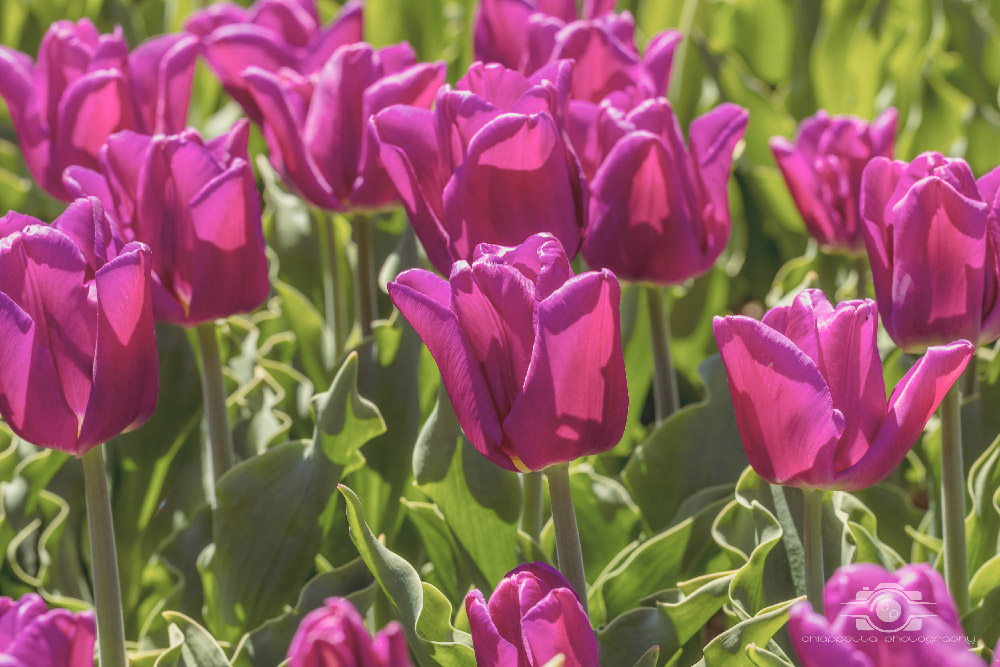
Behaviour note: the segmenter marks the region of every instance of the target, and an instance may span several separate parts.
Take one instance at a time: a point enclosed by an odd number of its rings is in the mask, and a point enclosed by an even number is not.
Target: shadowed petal
[[[876,667],[866,655],[853,649],[851,643],[846,641],[834,632],[827,622],[821,615],[814,612],[808,602],[803,601],[796,604],[789,611],[788,630],[799,658],[804,667]]]
[[[518,654],[518,647],[512,644],[502,637],[491,619],[489,610],[481,592],[473,589],[467,596],[465,602],[467,616],[469,620],[471,633],[477,661],[477,665],[484,667],[498,667],[515,666],[519,667],[523,664],[522,659]]]
[[[552,591],[537,604],[525,613],[522,622],[522,633],[534,664],[543,665],[562,653],[565,657],[564,667],[599,667],[597,642],[588,618],[573,591],[568,588],[559,588]]]
[[[88,667],[93,663],[96,629],[92,612],[87,611],[74,614],[64,609],[53,609],[32,620],[13,640],[0,657],[0,662],[21,667]]]
[[[196,59],[200,49],[197,38],[191,35],[173,34],[153,38],[138,46],[129,56],[128,62],[129,84],[139,122],[137,128],[150,134],[159,133],[179,133],[185,128]]]
[[[525,0],[484,0],[480,3],[475,30],[475,56],[478,61],[499,63],[510,69],[518,69],[526,49],[526,29],[528,18],[533,11],[531,4]]]

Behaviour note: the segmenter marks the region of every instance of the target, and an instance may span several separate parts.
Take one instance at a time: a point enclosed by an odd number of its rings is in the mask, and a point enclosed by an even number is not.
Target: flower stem
[[[672,363],[670,347],[670,330],[669,315],[663,303],[663,295],[661,289],[655,286],[646,286],[646,299],[649,311],[654,367],[654,391],[656,424],[660,423],[677,411],[679,405],[676,373]]]
[[[82,458],[89,532],[100,663],[100,667],[127,667],[125,648],[125,634],[112,514],[102,446],[98,445],[90,449]]]
[[[321,214],[324,227],[322,234],[326,247],[327,274],[324,280],[324,299],[325,321],[329,336],[331,349],[326,350],[328,369],[333,369],[335,361],[343,347],[346,337],[344,330],[343,287],[339,267],[339,256],[337,244],[335,219],[333,213],[323,211]]]
[[[557,552],[557,558],[559,569],[580,598],[584,611],[589,614],[587,600],[587,588],[580,539],[570,487],[568,463],[551,465],[545,471],[548,478]]]
[[[869,271],[868,261],[865,255],[860,255],[854,259],[856,275],[857,273],[856,294],[858,299],[863,299],[868,298],[868,269]]]
[[[226,406],[226,393],[215,326],[211,321],[200,325],[196,329],[202,362],[201,367],[201,377],[203,401],[207,421],[212,470],[211,480],[218,480],[233,464],[234,456]],[[216,504],[214,482],[209,494],[210,503],[214,508]]]
[[[961,431],[960,394],[959,384],[957,381],[949,390],[941,404],[941,412],[942,512],[945,579],[961,616],[970,609],[969,583],[965,526],[966,509],[965,502],[965,483]]]
[[[522,485],[522,500],[521,529],[535,541],[539,542],[543,519],[543,477],[541,472],[529,472],[521,475]]]
[[[354,226],[355,240],[357,247],[357,285],[356,296],[358,304],[358,315],[363,338],[372,334],[372,322],[378,317],[378,295],[374,264],[374,251],[372,241],[372,225],[371,220],[367,214],[358,212],[354,218]]]
[[[825,581],[822,538],[822,506],[824,491],[814,489],[803,489],[803,543],[805,563],[805,574],[804,578],[807,598],[815,611],[822,613],[822,598]]]

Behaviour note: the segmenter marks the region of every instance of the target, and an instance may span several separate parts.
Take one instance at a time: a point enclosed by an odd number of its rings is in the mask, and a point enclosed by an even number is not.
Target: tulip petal
[[[128,57],[129,84],[139,124],[137,128],[149,134],[162,133],[179,133],[185,128],[196,59],[200,49],[198,41],[193,35],[174,34],[161,36],[151,39],[138,46]]]
[[[14,665],[18,667],[51,667],[55,666],[78,667],[87,667],[93,663],[96,630],[92,612],[82,612],[75,615],[64,609],[53,609],[32,620],[14,639],[0,657],[0,663]]]
[[[746,317],[714,318],[713,329],[726,370],[738,425],[747,457],[757,474],[773,483],[824,488],[833,483],[835,448],[845,426],[844,416],[834,408],[830,391],[815,362],[786,337],[763,323]]]
[[[336,50],[343,46],[360,42],[364,40],[363,20],[363,12],[364,0],[350,0],[342,5],[334,21],[316,33],[307,48],[307,54],[300,64],[299,71],[306,75],[320,70],[332,56]]]
[[[412,667],[410,653],[402,627],[397,621],[392,621],[379,632],[372,645],[372,649],[379,663],[379,667]]]
[[[57,229],[72,239],[83,255],[90,269],[91,275],[119,254],[123,244],[117,229],[113,228],[106,215],[101,201],[91,196],[91,198],[75,200],[52,224],[53,228]]]
[[[528,469],[541,470],[553,463],[567,462],[586,455],[601,453],[615,446],[623,435],[628,405],[620,326],[620,288],[612,272],[602,271],[583,274],[570,280],[537,305],[535,343],[523,390],[502,426],[517,454]]]
[[[491,63],[499,63],[512,70],[518,69],[526,49],[526,26],[533,9],[527,0],[482,0],[479,8],[474,37],[475,60]]]
[[[649,43],[644,58],[644,63],[652,78],[656,94],[661,95],[666,95],[669,87],[671,68],[676,48],[683,38],[683,34],[675,30],[666,30],[654,36]]]
[[[129,99],[127,95],[123,74],[116,70],[101,70],[78,78],[69,85],[59,103],[57,145],[54,150],[59,151],[58,162],[50,167],[57,172],[52,175],[61,182],[61,173],[64,166],[74,163],[95,169],[98,165],[98,153],[111,134],[130,125]]]
[[[905,163],[892,161],[883,157],[874,157],[863,171],[859,207],[863,225],[862,229],[873,276],[873,285],[880,308],[880,314],[886,329],[891,331],[895,324],[892,310],[893,248],[892,231],[886,217],[887,206],[905,167]]]
[[[465,433],[477,450],[496,464],[511,470],[515,469],[508,457],[500,451],[503,436],[498,415],[492,401],[487,383],[470,342],[454,313],[450,309],[450,289],[447,282],[429,271],[414,269],[400,274],[395,281],[388,285],[389,294],[393,302],[427,346],[438,366],[449,397]]]
[[[896,136],[898,120],[898,113],[895,108],[889,107],[873,120],[868,129],[871,146],[871,155],[891,158],[893,153],[893,146]]]
[[[437,135],[435,113],[428,110],[395,105],[377,114],[370,122],[373,145],[386,172],[393,183],[409,219],[433,266],[441,273],[448,274],[454,259],[449,250],[448,237],[442,225],[443,211],[441,194],[450,175],[450,168],[443,163],[445,157]]]
[[[510,114],[500,116],[482,129],[471,142],[464,162],[455,171],[444,190],[445,225],[455,257],[470,258],[477,243],[486,241],[515,246],[536,231],[548,231],[558,238],[570,256],[575,256],[581,243],[584,213],[578,209],[579,201],[574,192],[574,179],[580,179],[579,167],[572,161],[555,121],[546,113],[529,116]],[[518,197],[511,197],[510,192],[518,192]]]
[[[877,433],[868,452],[853,466],[838,475],[836,487],[842,490],[856,490],[866,488],[885,478],[904,458],[949,389],[962,373],[972,357],[975,348],[967,341],[958,341],[951,344],[931,347],[899,382],[889,400],[888,413]]]
[[[781,137],[773,137],[770,142],[770,148],[798,210],[802,216],[808,230],[822,245],[833,246],[838,242],[838,227],[831,216],[832,212],[819,196],[821,186],[814,168],[806,155],[794,144]]]
[[[721,250],[729,238],[730,222],[727,188],[733,154],[737,143],[743,138],[749,117],[747,110],[734,104],[725,103],[692,121],[690,129],[690,153],[704,194],[702,216],[705,227],[706,244],[709,248]]]
[[[118,225],[127,226],[135,218],[136,198],[139,188],[140,179],[153,137],[130,131],[123,131],[110,136],[101,153],[102,171],[107,180],[107,186],[112,198],[106,209],[116,211]]]
[[[522,622],[524,643],[531,655],[532,664],[542,665],[561,654],[565,656],[564,667],[599,667],[597,641],[588,619],[579,601],[570,588],[560,588],[552,591],[540,602],[525,613]]]
[[[851,644],[835,633],[823,617],[813,611],[809,603],[804,601],[796,604],[789,611],[788,630],[803,667],[877,667],[866,655],[853,649]]]
[[[465,601],[466,611],[470,626],[477,665],[484,667],[497,667],[518,665],[522,664],[517,647],[502,637],[493,622],[488,608],[481,592],[473,589],[467,596]]]

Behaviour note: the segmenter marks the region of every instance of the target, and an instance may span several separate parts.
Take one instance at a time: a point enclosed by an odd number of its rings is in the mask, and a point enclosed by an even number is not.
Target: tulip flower
[[[564,667],[599,667],[597,642],[578,596],[559,572],[542,563],[529,563],[510,571],[497,586],[488,602],[479,590],[473,590],[466,596],[465,603],[478,667],[542,667],[561,654],[565,657]]]
[[[803,667],[909,667],[914,664],[929,667],[985,667],[985,663],[971,652],[955,606],[940,575],[927,564],[907,565],[892,573],[872,564],[856,564],[839,568],[826,585],[824,591],[823,614],[815,613],[803,602],[790,609],[788,629]]]
[[[393,104],[406,104],[429,109],[435,93],[444,80],[446,65],[442,62],[417,64],[413,48],[404,43],[377,50],[364,43],[339,48],[321,70],[311,75],[301,75],[289,69],[274,73],[253,66],[242,73],[249,92],[261,110],[264,132],[269,145],[272,163],[306,200],[318,207],[330,210],[383,207],[396,201],[396,193],[370,145],[367,124],[372,115]]]
[[[281,69],[289,69],[304,77],[319,73],[337,48],[363,41],[363,0],[351,0],[343,5],[334,21],[326,27],[322,26],[313,0],[258,0],[248,9],[229,2],[215,3],[193,14],[186,23],[186,29],[202,38],[204,55],[229,95],[239,103],[254,122],[262,122],[262,114],[244,77],[246,68],[255,67],[276,75]]]
[[[877,157],[869,163],[862,177],[861,212],[865,242],[871,264],[875,291],[885,328],[899,347],[916,354],[931,345],[960,338],[986,344],[1000,337],[1000,309],[997,298],[1000,269],[997,254],[1000,226],[997,222],[996,190],[1000,175],[996,170],[976,182],[967,163],[931,152],[922,154],[909,164]]]
[[[481,243],[472,262],[455,262],[448,282],[428,270],[414,269],[402,273],[389,286],[390,297],[427,345],[439,368],[460,424],[476,449],[497,465],[508,470],[535,471],[612,449],[623,435],[628,401],[621,344],[618,282],[610,271],[589,272],[574,276],[563,248],[551,234],[536,234],[515,248]]]
[[[374,640],[366,629],[359,613],[350,602],[342,598],[328,598],[322,607],[314,610],[303,618],[293,638],[287,654],[289,667],[412,667],[410,655],[401,626],[393,621],[380,631]]]
[[[756,473],[771,483],[815,489],[859,490],[881,481],[901,462],[953,382],[957,379],[973,355],[973,345],[964,340],[930,348],[896,386],[887,404],[881,362],[876,342],[878,319],[876,304],[870,300],[845,301],[833,308],[820,290],[806,290],[797,295],[791,306],[774,308],[760,322],[744,316],[715,317],[712,325],[727,373],[737,421],[746,454]]]
[[[686,148],[675,116],[667,100],[660,98],[643,103],[624,116],[607,115],[607,152],[591,183],[590,222],[583,245],[583,254],[590,266],[612,269],[620,278],[664,285],[677,284],[708,271],[727,243],[731,231],[727,189],[732,154],[745,130],[748,116],[746,109],[727,103],[691,123],[690,152]]]
[[[456,260],[471,261],[479,243],[514,245],[539,232],[551,232],[571,257],[576,255],[586,223],[586,185],[576,159],[564,139],[560,122],[569,80],[570,63],[560,62],[541,70],[529,79],[499,65],[474,64],[453,89],[445,85],[438,93],[434,110],[395,105],[377,114],[372,121],[372,134],[381,160],[433,265],[445,275]]]
[[[15,601],[7,597],[0,597],[0,664],[15,667],[94,667],[95,624],[92,612],[86,611],[75,614],[65,609],[47,610],[44,600],[38,594],[30,593]]]
[[[151,259],[148,247],[140,243],[123,244],[115,235],[97,199],[76,200],[51,226],[12,211],[0,219],[0,413],[15,434],[34,444],[80,456],[101,443],[141,425],[151,416],[157,402],[158,370],[153,324],[150,278]]]
[[[160,36],[143,43],[130,54],[120,27],[113,34],[101,35],[87,18],[77,22],[59,21],[51,25],[40,44],[37,63],[27,55],[0,45],[0,95],[6,100],[26,162],[35,180],[52,196],[68,201],[72,198],[62,185],[62,173],[70,164],[96,168],[99,150],[111,134],[126,128],[148,133],[180,132],[185,126],[198,43],[196,37],[181,34]]]
[[[192,129],[176,135],[149,136],[127,131],[112,136],[101,151],[99,171],[74,166],[66,172],[67,191],[100,197],[126,241],[138,240],[153,248],[153,303],[156,319],[189,326],[252,310],[262,303],[270,290],[258,195],[247,151],[249,125],[245,120],[236,124],[229,133],[207,143]]]
[[[859,211],[862,171],[873,157],[892,158],[897,122],[897,111],[890,107],[870,124],[856,116],[831,116],[823,110],[801,122],[794,143],[780,137],[771,138],[770,147],[809,232],[821,245],[831,250],[854,254],[863,251],[862,225]]]

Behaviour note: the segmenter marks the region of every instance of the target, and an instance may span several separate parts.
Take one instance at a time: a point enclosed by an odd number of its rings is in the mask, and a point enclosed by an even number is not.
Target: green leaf
[[[221,647],[207,631],[190,618],[175,612],[164,612],[163,617],[169,622],[170,648],[157,659],[154,667],[230,667],[230,663]]]
[[[782,603],[761,611],[757,616],[741,622],[713,639],[704,649],[704,659],[698,664],[707,667],[755,667],[746,649],[749,644],[766,645],[787,621],[789,608],[802,598]]]
[[[635,663],[634,667],[656,667],[660,651],[659,647],[655,646],[651,648]]]
[[[357,386],[358,353],[351,352],[338,372],[329,390],[313,398],[317,420],[315,435],[315,446],[320,447],[333,463],[343,466],[350,462],[355,454],[363,445],[386,431],[385,422],[376,405],[359,394]]]
[[[469,635],[454,628],[450,622],[452,610],[450,603],[436,588],[420,581],[419,575],[409,562],[382,545],[368,527],[358,497],[346,486],[340,485],[340,489],[347,502],[347,511],[352,540],[385,594],[396,617],[403,626],[411,649],[422,667],[474,667],[476,662]]]
[[[747,656],[755,667],[794,667],[791,662],[770,651],[759,647],[753,643],[749,643],[746,648],[746,652]]]

